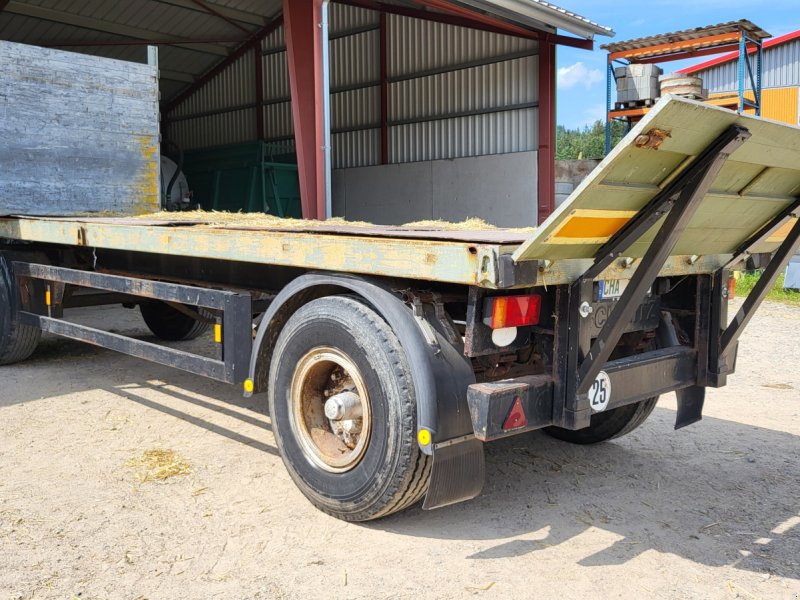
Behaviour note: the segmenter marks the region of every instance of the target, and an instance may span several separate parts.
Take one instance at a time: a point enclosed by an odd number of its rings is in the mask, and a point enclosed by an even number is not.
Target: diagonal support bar
[[[584,278],[595,278],[665,215],[674,207],[674,199],[687,185],[691,184],[699,172],[713,162],[720,153],[724,153],[727,146],[746,129],[733,125],[721,135],[661,191],[628,223],[597,251],[593,266],[584,274]]]
[[[790,219],[796,217],[800,211],[800,198],[798,198],[778,214],[757,233],[755,238],[751,238],[747,240],[734,251],[733,258],[722,269],[730,269],[749,256],[754,247],[772,235]]]
[[[749,130],[733,125],[710,145],[687,170],[687,177],[682,179],[685,183],[678,196],[625,291],[578,369],[578,383],[576,392],[578,396],[586,394],[592,383],[607,361],[635,312],[694,215],[698,207],[730,155],[750,137]],[[639,238],[632,235],[644,232],[642,224],[634,226],[631,233],[625,231],[616,241],[616,247],[623,243],[629,244]],[[584,278],[595,271],[594,267],[585,273]],[[598,263],[607,262],[607,258],[603,257]]]
[[[781,273],[800,246],[800,220],[794,226],[786,238],[773,256],[756,285],[745,300],[739,310],[721,336],[720,344],[719,365],[726,364],[727,355],[731,352],[746,326],[770,290],[774,285]],[[711,366],[719,368],[717,364]]]

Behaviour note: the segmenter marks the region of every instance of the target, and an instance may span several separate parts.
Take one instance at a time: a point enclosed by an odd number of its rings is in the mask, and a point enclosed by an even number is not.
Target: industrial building
[[[765,41],[763,45],[761,116],[795,125],[800,124],[799,100],[800,94],[800,29],[793,32]],[[681,70],[680,73],[700,77],[712,97],[738,91],[738,52],[732,52]]]
[[[157,45],[161,84],[161,127],[165,153],[185,154],[185,169],[204,209],[257,210],[313,218],[336,216],[394,225],[421,219],[459,220],[471,215],[501,226],[536,225],[554,209],[555,51],[558,44],[591,49],[595,35],[612,35],[611,30],[570,12],[539,0],[423,0],[407,1],[341,0],[134,0],[122,3],[99,0],[0,0],[0,39],[70,50],[145,63],[148,45]],[[278,179],[297,165],[296,189]]]

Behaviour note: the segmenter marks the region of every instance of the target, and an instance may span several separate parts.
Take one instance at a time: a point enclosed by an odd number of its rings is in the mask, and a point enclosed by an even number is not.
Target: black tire
[[[152,333],[159,338],[166,341],[183,341],[195,339],[208,331],[210,323],[198,320],[163,302],[157,301],[149,301],[140,304],[140,310],[144,321]],[[190,307],[196,311],[203,310],[196,307]]]
[[[33,354],[41,338],[41,330],[19,323],[18,314],[20,303],[19,294],[13,274],[9,263],[4,256],[0,256],[0,365],[8,365],[24,361]]]
[[[410,369],[400,342],[386,322],[371,308],[357,299],[346,296],[333,296],[315,300],[301,307],[285,324],[275,345],[269,378],[269,408],[276,442],[286,468],[301,491],[320,510],[346,521],[365,521],[382,517],[404,509],[421,500],[427,490],[430,473],[431,459],[420,451],[416,438],[416,402]],[[358,370],[369,398],[371,431],[361,458],[347,471],[334,473],[320,467],[303,445],[300,435],[292,425],[292,382],[303,358],[316,352],[321,348],[331,348],[347,357]]]
[[[576,444],[593,444],[617,438],[629,433],[641,425],[647,419],[654,409],[659,397],[657,396],[636,403],[620,407],[606,412],[596,413],[591,416],[591,423],[589,427],[578,430],[571,430],[555,427],[544,428],[545,433],[557,439]]]

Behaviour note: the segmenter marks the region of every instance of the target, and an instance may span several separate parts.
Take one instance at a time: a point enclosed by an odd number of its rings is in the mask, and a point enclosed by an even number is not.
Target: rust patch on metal
[[[80,226],[77,231],[77,246],[87,246],[87,231],[84,226]]]
[[[637,148],[658,150],[666,138],[671,137],[671,131],[655,128],[653,128],[645,133],[638,136],[634,143]]]

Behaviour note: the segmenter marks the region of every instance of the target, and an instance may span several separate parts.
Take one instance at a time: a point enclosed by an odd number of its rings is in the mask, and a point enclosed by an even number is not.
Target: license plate
[[[615,299],[621,297],[628,284],[628,280],[615,280],[603,280],[599,281],[599,299]]]

